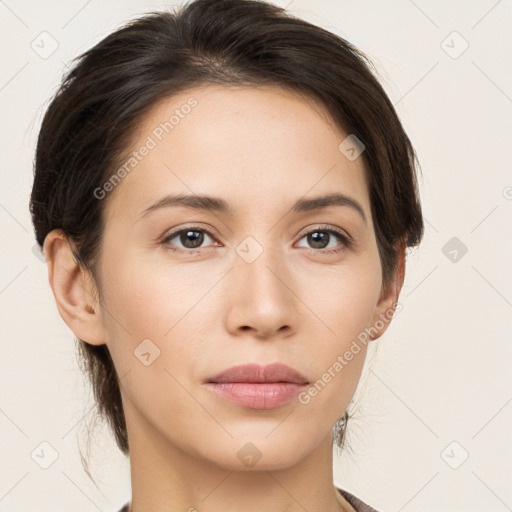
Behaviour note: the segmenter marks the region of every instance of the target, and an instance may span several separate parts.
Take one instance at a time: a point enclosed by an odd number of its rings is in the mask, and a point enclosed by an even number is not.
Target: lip
[[[308,380],[296,370],[282,363],[276,363],[265,365],[261,365],[253,363],[235,366],[228,369],[206,380],[206,382],[221,383],[232,383],[236,382],[255,383],[274,383],[285,382],[297,384],[307,384]]]
[[[206,380],[205,384],[207,388],[223,398],[244,407],[255,409],[271,409],[279,407],[291,401],[310,383],[302,374],[288,366],[280,363],[268,364],[270,365],[247,364],[232,367]]]

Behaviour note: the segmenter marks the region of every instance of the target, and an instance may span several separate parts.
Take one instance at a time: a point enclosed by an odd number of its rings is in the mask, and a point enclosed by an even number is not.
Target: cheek
[[[190,340],[201,340],[205,338],[204,330],[212,326],[205,313],[203,300],[220,276],[193,270],[193,265],[177,267],[171,264],[163,258],[153,258],[149,255],[125,252],[122,259],[112,251],[109,258],[104,258],[104,282],[105,324],[108,332],[109,348],[120,374],[141,366],[137,354],[150,352],[158,355],[151,367],[168,369],[173,372],[182,367],[185,362],[195,360],[196,353],[202,349],[201,343],[190,343]],[[185,339],[187,343],[176,342]]]
[[[369,339],[365,330],[370,327],[381,289],[380,263],[375,253],[361,258],[355,264],[331,269],[328,273],[304,281],[303,296],[307,298],[306,303],[321,322],[313,321],[318,332],[314,337],[316,350],[311,363],[313,371],[317,378],[321,379],[320,386],[328,382],[334,382],[330,389],[320,400],[337,410],[340,406],[345,407],[352,396],[360,377],[366,354]],[[307,331],[308,327],[304,324],[303,328]]]
[[[112,326],[112,317],[109,323],[115,330],[124,327],[124,337],[129,332],[131,338],[161,338],[179,319],[185,312],[189,302],[190,281],[185,273],[164,263],[148,254],[147,256],[127,251],[121,256],[112,250],[103,262],[103,273],[106,277],[105,281],[104,292],[105,303],[117,321]]]
[[[362,331],[371,325],[372,318],[379,299],[381,288],[380,262],[370,255],[366,257],[362,257],[352,265],[348,265],[330,269],[320,275],[306,277],[303,281],[303,294],[306,303],[317,318],[322,321],[323,335],[334,341],[338,349],[348,343]]]
[[[308,304],[322,323],[315,323],[315,329],[308,328],[310,332],[319,329],[316,335],[311,334],[315,344],[311,356],[311,374],[315,376],[309,388],[299,398],[299,402],[304,407],[304,411],[312,412],[325,419],[325,424],[329,425],[337,420],[350,403],[360,379],[366,356],[369,340],[365,331],[371,324],[372,317],[380,294],[380,265],[373,259],[359,267],[353,266],[342,270],[338,269],[326,278],[315,283],[323,282],[323,286],[312,286],[312,281],[308,281],[308,290],[304,295],[309,298]]]
[[[186,376],[191,362],[196,360],[199,347],[192,343],[181,343],[180,340],[193,340],[199,338],[200,323],[191,321],[194,305],[211,285],[203,280],[199,290],[191,286],[189,276],[167,265],[152,261],[148,258],[131,258],[126,255],[115,265],[105,259],[106,276],[104,298],[108,311],[104,317],[109,336],[109,347],[117,372],[122,379],[123,392],[136,407],[138,411],[152,411],[152,414],[165,416],[169,403],[173,403],[173,413],[186,415],[194,404],[182,386],[188,387]]]

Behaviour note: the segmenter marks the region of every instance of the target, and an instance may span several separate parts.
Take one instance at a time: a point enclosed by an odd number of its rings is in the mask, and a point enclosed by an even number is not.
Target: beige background
[[[510,436],[512,421],[512,167],[510,153],[512,142],[512,1],[468,1],[286,0],[275,3],[348,39],[367,53],[377,65],[383,83],[417,149],[423,171],[420,185],[426,223],[425,239],[420,249],[409,255],[406,280],[401,299],[403,308],[379,343],[378,353],[365,373],[366,388],[359,398],[359,416],[352,420],[348,438],[352,449],[335,462],[335,482],[383,511],[503,511],[512,508],[512,447]],[[98,490],[82,469],[77,444],[93,400],[76,365],[72,335],[58,314],[48,283],[45,265],[31,252],[35,242],[28,210],[35,139],[44,108],[59,81],[65,64],[129,18],[171,3],[143,1],[4,1],[0,2],[0,37],[1,45],[0,104],[2,111],[0,214],[2,233],[0,280],[1,341],[0,424],[0,511],[115,511],[130,497],[129,466],[104,429],[91,453]],[[59,47],[44,59],[32,47],[46,36],[45,49],[51,50],[51,36]],[[51,462],[52,449],[58,457],[46,470],[39,465]],[[462,243],[469,250],[463,256],[460,249]]]

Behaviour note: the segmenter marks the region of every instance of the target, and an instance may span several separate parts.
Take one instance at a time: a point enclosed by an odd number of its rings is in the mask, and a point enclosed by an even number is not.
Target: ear
[[[382,289],[381,294],[374,313],[372,321],[371,333],[371,339],[375,340],[382,336],[387,329],[392,319],[394,311],[400,311],[402,305],[397,305],[400,292],[403,285],[405,274],[405,257],[406,245],[405,240],[402,240],[397,249],[397,266],[392,280],[386,290]]]
[[[97,300],[98,292],[89,271],[83,268],[77,261],[74,255],[68,237],[60,230],[53,230],[46,236],[43,247],[43,251],[47,263],[49,283],[54,295],[59,313],[68,326],[79,339],[94,345],[101,345],[106,343],[106,334],[102,319],[100,306]]]

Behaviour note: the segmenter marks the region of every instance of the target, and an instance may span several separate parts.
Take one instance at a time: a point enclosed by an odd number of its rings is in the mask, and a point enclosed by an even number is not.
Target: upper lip
[[[245,364],[232,367],[206,380],[206,382],[213,383],[243,382],[254,383],[270,383],[285,382],[301,384],[308,384],[308,380],[304,376],[294,369],[286,365],[279,363],[265,365],[253,364]]]

